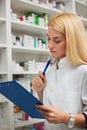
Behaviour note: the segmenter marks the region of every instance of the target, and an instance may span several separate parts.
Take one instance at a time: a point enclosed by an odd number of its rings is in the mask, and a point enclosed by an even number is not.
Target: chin
[[[59,57],[52,55],[52,57],[56,59],[57,58]]]

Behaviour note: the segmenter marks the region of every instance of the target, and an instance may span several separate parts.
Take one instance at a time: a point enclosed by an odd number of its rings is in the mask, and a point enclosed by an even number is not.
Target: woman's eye
[[[62,41],[57,40],[59,41],[53,41],[56,43],[60,43]]]

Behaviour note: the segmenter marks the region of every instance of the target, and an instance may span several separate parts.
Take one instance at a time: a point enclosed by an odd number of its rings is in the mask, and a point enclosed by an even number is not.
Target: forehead
[[[59,32],[55,29],[53,27],[49,26],[48,29],[47,35],[50,37],[64,37],[64,35],[63,34]]]

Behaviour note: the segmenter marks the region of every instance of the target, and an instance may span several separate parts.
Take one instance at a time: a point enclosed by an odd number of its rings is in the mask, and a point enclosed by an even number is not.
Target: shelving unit
[[[42,36],[46,35],[47,31],[47,28],[46,27],[42,27],[34,25],[28,23],[16,21],[11,21],[12,25],[12,31],[14,31],[24,33],[31,33],[31,35],[32,35],[36,34],[37,31],[37,36],[38,35],[42,35]]]
[[[46,48],[38,48],[23,46],[19,46],[13,45],[12,40],[12,34],[19,36],[29,35],[35,38],[42,39],[46,40],[47,30],[47,26],[44,26],[32,24],[25,21],[21,21],[17,19],[11,19],[11,9],[13,13],[18,14],[18,17],[26,15],[29,12],[34,12],[38,14],[38,15],[45,14],[43,13],[47,14],[48,18],[55,14],[60,13],[64,11],[72,12],[77,14],[81,16],[81,21],[82,19],[87,31],[87,3],[82,2],[84,1],[76,0],[61,0],[59,1],[64,2],[65,7],[64,10],[57,9],[55,8],[51,8],[47,6],[35,3],[28,0],[0,0],[0,82],[5,81],[11,80],[15,77],[20,78],[24,78],[26,77],[32,79],[36,74],[37,76],[37,72],[30,72],[29,70],[25,71],[26,70],[20,71],[13,71],[14,68],[12,66],[14,60],[16,63],[25,62],[33,59],[34,60],[42,62],[46,62],[49,56],[49,51],[46,45]],[[0,108],[2,108],[3,121],[2,126],[0,123],[0,130],[22,130],[23,126],[26,126],[31,125],[35,123],[43,122],[45,120],[38,119],[34,119],[26,121],[22,121],[18,123],[14,123],[14,104],[12,103],[6,98],[0,94]],[[58,0],[54,0],[56,1]]]
[[[1,17],[0,18],[0,23],[6,22],[6,19]]]
[[[12,49],[13,52],[18,53],[28,53],[39,54],[43,54],[48,55],[49,51],[48,49],[43,49],[43,51],[40,49],[34,48],[20,47],[13,46]]]
[[[86,14],[87,10],[87,2],[85,3],[84,1],[78,0],[74,0],[74,12],[78,15],[79,15],[84,25],[87,27],[87,12]]]
[[[15,124],[15,128],[26,126],[32,125],[36,123],[39,123],[45,121],[42,119],[37,119],[39,120],[35,119],[31,120],[33,119],[29,120],[31,121],[22,121],[21,123]]]
[[[62,12],[62,11],[55,8],[53,9],[46,6],[41,5],[30,1],[24,0],[18,0],[20,1],[16,0],[15,1],[13,0],[12,1],[12,9],[13,9],[17,11],[22,13],[32,11],[40,14],[45,13],[49,14],[49,16],[51,16],[55,14],[55,13],[59,13]],[[21,7],[23,7],[23,10],[21,10]]]

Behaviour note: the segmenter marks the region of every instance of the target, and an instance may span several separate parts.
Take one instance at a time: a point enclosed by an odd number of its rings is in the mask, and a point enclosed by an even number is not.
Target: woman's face
[[[66,56],[66,40],[64,35],[51,27],[50,25],[48,28],[48,47],[52,56],[55,58],[59,58],[60,59]]]

